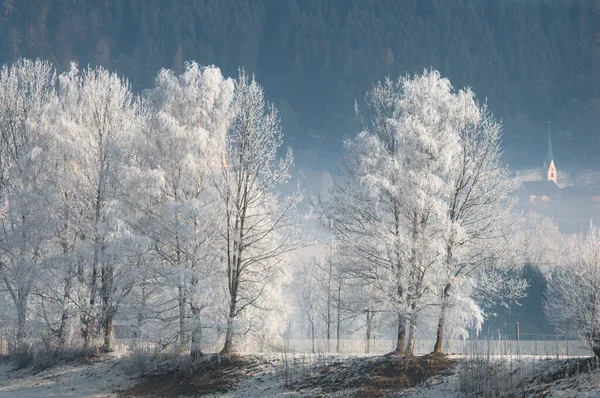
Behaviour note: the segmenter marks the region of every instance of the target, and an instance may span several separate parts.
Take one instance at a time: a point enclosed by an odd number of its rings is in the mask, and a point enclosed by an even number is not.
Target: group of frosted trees
[[[388,79],[378,84],[366,95],[366,111],[356,111],[365,128],[354,138],[345,142],[345,175],[317,205],[326,230],[330,231],[340,254],[341,271],[354,291],[359,291],[365,318],[383,312],[396,314],[397,333],[396,354],[413,354],[419,321],[435,319],[436,341],[432,349],[441,353],[444,333],[451,326],[455,336],[465,335],[481,326],[487,305],[500,302],[508,303],[521,297],[527,284],[518,277],[523,255],[517,244],[511,216],[513,181],[500,161],[500,127],[483,104],[478,103],[471,89],[455,91],[448,80],[441,77],[437,71],[426,71],[421,75],[402,77],[395,81]]]
[[[75,347],[113,349],[114,332],[159,349],[169,348],[199,357],[206,348],[228,353],[250,337],[278,339],[294,317],[302,318],[314,350],[316,339],[325,336],[328,350],[339,350],[342,337],[364,332],[368,343],[384,319],[394,319],[397,354],[413,354],[419,325],[433,324],[436,340],[432,350],[442,352],[445,332],[464,337],[481,326],[488,308],[499,303],[508,304],[522,297],[526,284],[520,277],[520,265],[536,253],[519,222],[511,215],[513,182],[500,159],[500,126],[470,89],[456,90],[436,70],[379,83],[367,94],[365,110],[355,109],[364,129],[345,143],[345,174],[330,183],[330,187],[313,205],[329,241],[325,258],[299,262],[294,250],[314,244],[302,226],[301,189],[290,187],[292,152],[282,153],[283,134],[276,108],[266,102],[262,88],[242,70],[236,80],[223,77],[219,69],[188,63],[181,74],[161,69],[152,88],[135,95],[122,77],[101,68],[79,70],[76,65],[60,74],[44,61],[21,60],[0,70],[0,335],[16,352],[39,346],[53,352]],[[573,252],[589,257],[569,257],[570,271],[595,259],[597,244],[587,243]],[[548,306],[569,302],[573,309],[582,296],[567,296],[562,290],[552,296],[564,298]],[[570,272],[552,275],[558,286],[577,283]],[[600,342],[596,328],[584,335]],[[584,315],[570,322],[590,322]],[[596,297],[592,282],[589,297]]]
[[[284,197],[275,189],[289,179],[293,158],[291,152],[281,159],[277,158],[283,135],[276,109],[265,102],[262,88],[241,70],[238,80],[224,78],[218,68],[189,63],[181,76],[167,70],[159,71],[154,87],[136,96],[123,78],[102,68],[79,70],[76,65],[58,75],[48,62],[21,60],[0,70],[0,263],[1,329],[14,350],[26,350],[32,343],[52,350],[101,344],[104,350],[112,350],[115,319],[136,338],[200,355],[209,342],[224,341],[222,352],[229,353],[243,336],[272,328],[266,313],[278,311],[282,258],[303,243],[296,226],[300,219],[296,208],[302,194],[297,190]]]

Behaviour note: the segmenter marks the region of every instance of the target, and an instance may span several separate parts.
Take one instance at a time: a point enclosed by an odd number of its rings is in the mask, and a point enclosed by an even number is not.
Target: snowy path
[[[107,359],[89,364],[56,366],[50,369],[35,373],[28,369],[13,371],[11,365],[5,362],[0,363],[0,398],[47,397],[117,397],[113,393],[133,385],[136,382],[125,374],[120,360]]]

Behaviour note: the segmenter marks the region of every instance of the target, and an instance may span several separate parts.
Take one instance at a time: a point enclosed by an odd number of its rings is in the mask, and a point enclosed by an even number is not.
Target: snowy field
[[[91,362],[74,365],[62,365],[38,372],[29,369],[13,370],[13,365],[7,362],[0,362],[0,398],[39,397],[117,397],[116,391],[127,389],[136,383],[135,378],[128,376],[123,365],[123,360],[114,356]]]
[[[566,397],[600,397],[600,366],[587,358],[551,359],[531,355],[494,357],[454,355],[444,358],[450,366],[431,372],[422,381],[415,377],[422,365],[437,361],[432,357],[421,356],[414,360],[412,368],[404,363],[402,359],[368,355],[352,355],[256,354],[242,356],[247,366],[226,370],[218,376],[231,381],[225,391],[179,394],[176,388],[168,396],[158,389],[145,390],[136,387],[144,384],[143,378],[135,375],[137,371],[128,359],[116,355],[87,363],[58,366],[38,372],[28,369],[14,370],[10,362],[0,362],[0,397],[132,397],[157,396],[256,397],[309,397],[316,396],[343,397],[366,396],[371,392],[375,396],[398,397],[458,397],[463,396],[484,397],[535,396]],[[392,371],[394,378],[383,379],[381,369],[388,370],[391,363],[406,368],[414,387],[401,382],[402,371]],[[177,380],[165,375],[161,383],[173,383],[177,386],[188,382],[187,377]],[[198,392],[204,387],[197,384]],[[374,386],[385,387],[378,390]]]

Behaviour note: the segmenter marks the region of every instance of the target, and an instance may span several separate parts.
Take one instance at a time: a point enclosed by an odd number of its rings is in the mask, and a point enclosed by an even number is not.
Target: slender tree
[[[137,203],[143,205],[139,231],[150,238],[155,256],[168,267],[161,267],[160,273],[165,284],[176,287],[179,350],[184,351],[189,335],[192,343],[192,356],[201,355],[201,310],[209,304],[208,298],[215,295],[212,286],[213,267],[217,261],[216,235],[219,219],[214,192],[208,180],[212,170],[220,169],[225,145],[225,134],[229,123],[234,86],[232,80],[223,78],[219,69],[214,67],[203,68],[192,62],[187,64],[184,72],[178,76],[168,70],[162,70],[158,75],[155,88],[146,94],[150,109],[147,116],[148,123],[145,129],[145,145],[141,148],[145,163],[141,166],[143,175],[147,177],[143,198],[138,199]],[[171,298],[167,295],[164,304]],[[191,325],[186,324],[191,317]]]
[[[85,326],[84,340],[86,347],[90,345],[95,328],[103,329],[105,350],[112,350],[112,326],[114,317],[122,300],[128,295],[134,284],[128,265],[137,261],[131,250],[135,239],[125,217],[124,199],[127,194],[121,182],[127,179],[128,168],[126,164],[131,148],[129,144],[138,128],[138,117],[137,104],[127,82],[116,75],[102,68],[87,69],[80,73],[75,69],[63,77],[64,88],[70,91],[70,110],[64,115],[70,128],[64,130],[65,138],[70,144],[69,155],[73,160],[82,202],[83,221],[79,227],[86,240],[89,250],[86,255],[85,264],[79,271],[80,278],[85,281],[85,289],[80,289],[80,306],[83,310],[82,319]]]
[[[443,272],[446,278],[440,289],[440,307],[434,352],[441,354],[446,315],[454,280],[461,278],[477,278],[479,272],[486,272],[481,268],[502,260],[497,256],[500,252],[490,247],[490,242],[500,243],[507,225],[514,202],[508,195],[515,189],[515,184],[506,167],[502,166],[500,149],[501,125],[495,121],[485,105],[477,104],[474,93],[469,89],[458,91],[455,101],[454,117],[456,133],[460,141],[447,177],[448,181],[447,206],[445,223]]]
[[[0,275],[16,309],[17,321],[16,345],[18,350],[23,350],[25,342],[30,296],[35,287],[46,256],[47,228],[48,213],[43,210],[46,205],[44,188],[47,174],[46,161],[48,143],[43,134],[43,120],[48,106],[54,99],[55,72],[49,63],[42,61],[20,60],[10,66],[4,65],[0,71],[0,194],[3,202],[0,220],[1,235],[0,240]]]
[[[228,354],[234,350],[234,334],[243,333],[244,328],[234,322],[248,307],[262,306],[261,299],[266,290],[270,289],[282,272],[282,256],[305,244],[299,239],[297,227],[298,222],[297,205],[303,196],[299,190],[284,198],[274,191],[279,185],[288,181],[290,168],[293,164],[293,156],[290,149],[282,160],[277,161],[277,153],[282,143],[283,134],[275,107],[265,103],[263,91],[254,78],[249,78],[242,69],[235,86],[234,115],[227,138],[227,148],[220,174],[213,179],[221,201],[224,214],[224,223],[220,232],[223,243],[224,270],[227,282],[228,305],[225,341],[222,353]]]

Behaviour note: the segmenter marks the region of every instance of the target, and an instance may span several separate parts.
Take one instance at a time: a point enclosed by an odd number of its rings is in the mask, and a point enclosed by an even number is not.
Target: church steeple
[[[556,185],[557,181],[557,173],[553,157],[553,150],[552,146],[551,137],[550,120],[548,120],[548,152],[546,160],[544,164],[544,172],[547,173],[547,181],[553,181]]]
[[[550,124],[550,120],[548,120],[548,160],[547,158],[548,163],[554,162],[553,161],[553,152],[551,138]]]

